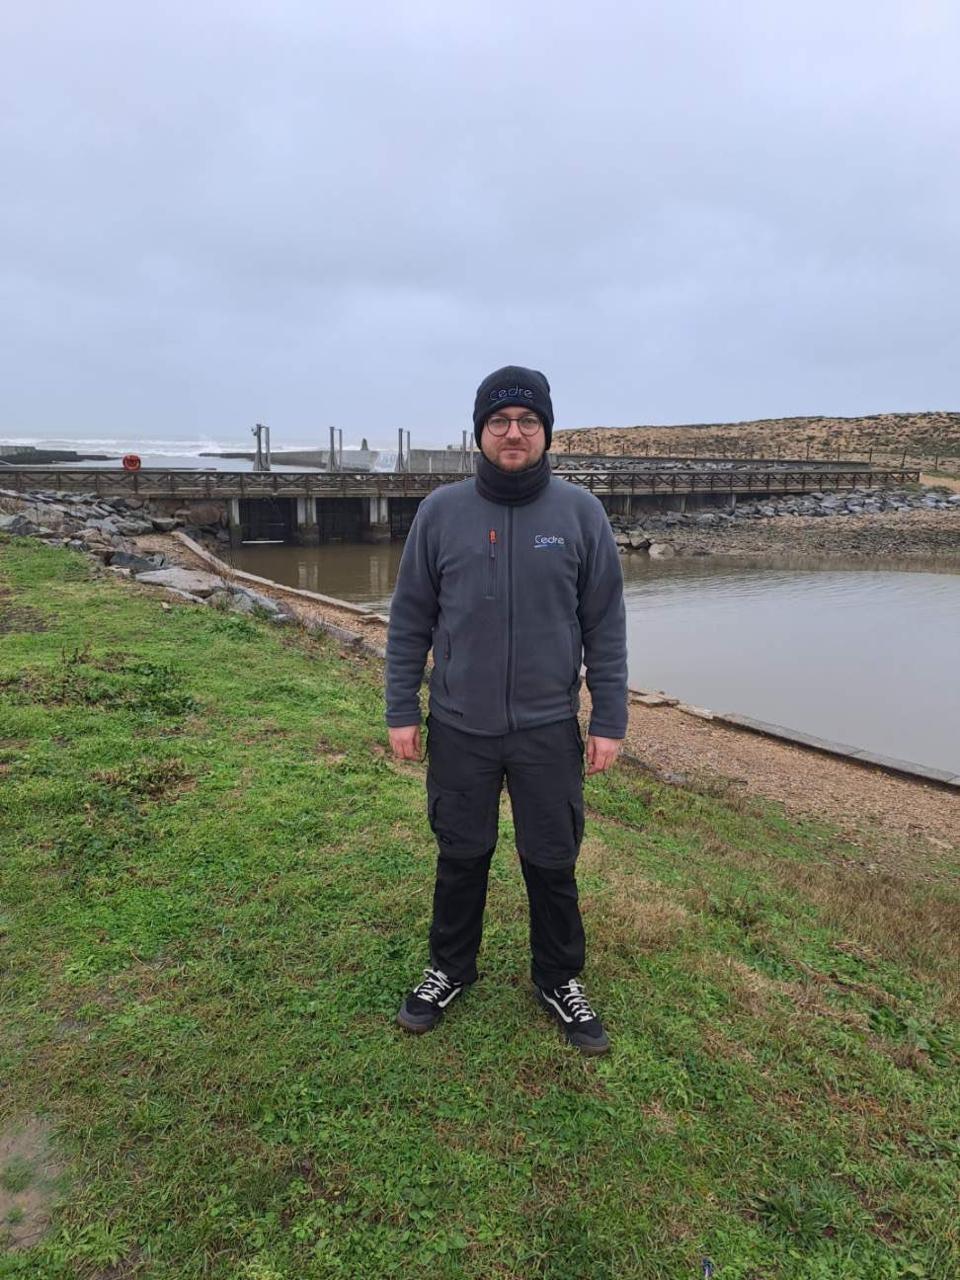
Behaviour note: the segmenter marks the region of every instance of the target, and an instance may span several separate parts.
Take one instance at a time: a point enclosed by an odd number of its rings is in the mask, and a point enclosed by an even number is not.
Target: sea
[[[252,435],[248,438],[206,436],[192,439],[126,436],[0,436],[0,471],[6,454],[18,447],[32,447],[45,450],[73,451],[79,455],[77,462],[48,465],[120,467],[124,455],[132,453],[140,456],[142,467],[197,470],[250,470],[253,465],[252,459],[216,457],[211,455],[227,453],[254,453],[255,441]],[[286,450],[329,449],[329,438],[285,439],[275,436],[271,440],[271,452],[273,456]],[[280,471],[304,471],[312,468],[272,463],[272,469]],[[360,441],[352,445],[344,438],[343,451],[361,448]],[[97,462],[82,459],[98,457]]]

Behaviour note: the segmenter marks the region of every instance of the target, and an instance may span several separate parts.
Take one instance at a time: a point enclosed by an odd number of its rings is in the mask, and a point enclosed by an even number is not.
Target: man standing
[[[398,759],[420,757],[420,688],[428,649],[433,650],[428,727],[427,813],[439,850],[429,942],[431,962],[396,1017],[409,1032],[430,1031],[465,987],[475,982],[490,862],[497,842],[499,799],[505,776],[510,797],[518,852],[528,895],[534,995],[564,1030],[568,1041],[587,1054],[605,1053],[610,1043],[579,979],[586,955],[575,872],[584,826],[582,782],[584,747],[577,720],[582,660],[593,705],[586,751],[587,773],[602,772],[614,763],[626,730],[626,649],[622,575],[616,546],[603,506],[591,493],[552,475],[547,456],[554,423],[548,380],[538,371],[510,365],[491,374],[479,385],[474,408],[474,431],[481,452],[475,478],[443,486],[422,501],[407,538],[391,607],[386,666],[386,715],[392,750]]]

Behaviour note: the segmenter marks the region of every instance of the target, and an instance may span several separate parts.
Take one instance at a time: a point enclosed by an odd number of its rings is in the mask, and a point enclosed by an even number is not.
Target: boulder
[[[648,549],[648,552],[651,558],[668,558],[674,556],[674,550],[672,546],[668,544],[658,543],[651,543]]]
[[[137,581],[150,585],[167,587],[189,595],[206,598],[225,585],[219,576],[207,572],[176,567],[170,567],[136,574]]]
[[[112,552],[110,559],[111,567],[127,568],[135,573],[148,572],[161,568],[164,564],[164,557],[160,555],[140,555],[122,550]]]
[[[220,525],[222,517],[222,510],[218,504],[210,502],[198,502],[190,509],[184,509],[183,514],[190,523],[200,526],[209,525]],[[181,515],[179,510],[175,515]]]
[[[628,545],[635,550],[641,550],[649,548],[650,544],[650,539],[639,532],[632,532],[628,538]]]
[[[112,543],[109,537],[98,528],[94,527],[85,527],[78,532],[77,539],[84,545],[91,549],[112,547]]]
[[[145,521],[138,519],[123,519],[116,522],[116,531],[121,534],[128,536],[138,536],[142,534],[152,533],[154,530],[152,521]]]
[[[230,590],[234,597],[234,609],[239,612],[251,613],[258,607],[272,616],[282,611],[276,602],[269,597],[248,589],[231,586]]]
[[[21,513],[17,513],[13,515],[0,516],[0,531],[17,536],[35,536],[38,532],[38,526]]]
[[[157,517],[153,517],[151,521],[153,530],[159,532],[169,532],[180,525],[182,522],[175,518]]]

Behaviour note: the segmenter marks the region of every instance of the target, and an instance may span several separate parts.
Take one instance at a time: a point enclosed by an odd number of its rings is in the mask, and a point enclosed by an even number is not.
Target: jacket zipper
[[[489,548],[487,560],[487,577],[485,597],[491,599],[495,597],[496,591],[496,558],[497,540],[496,529],[490,528],[488,534],[488,544]]]
[[[507,560],[506,567],[508,592],[507,597],[507,665],[505,706],[507,718],[508,729],[513,732],[516,728],[516,723],[511,710],[511,697],[513,677],[513,601],[514,589],[512,565],[513,561],[512,551],[514,514],[513,507],[507,507],[507,543],[506,552]]]
[[[442,684],[445,695],[449,698],[450,694],[448,679],[448,671],[451,655],[451,642],[449,632],[445,632],[444,657],[444,665],[442,675]]]

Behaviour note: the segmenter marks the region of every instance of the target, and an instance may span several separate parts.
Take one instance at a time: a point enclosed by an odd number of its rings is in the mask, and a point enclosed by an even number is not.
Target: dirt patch
[[[64,1167],[53,1152],[49,1127],[37,1117],[10,1123],[0,1129],[0,1244],[8,1250],[28,1249],[40,1240],[48,1227],[53,1209],[62,1186]]]
[[[37,610],[27,606],[4,606],[0,600],[0,634],[29,633],[39,633],[49,630],[48,620]]]
[[[346,758],[346,753],[342,751],[323,739],[320,739],[316,745],[316,753],[319,760],[326,765],[331,766],[340,765]]]

